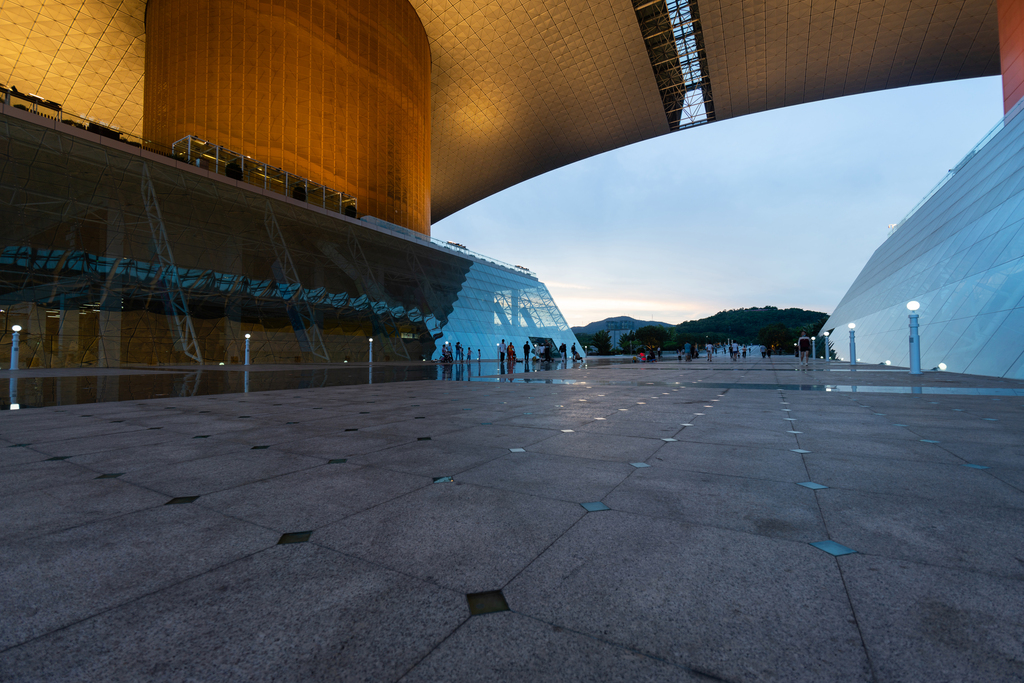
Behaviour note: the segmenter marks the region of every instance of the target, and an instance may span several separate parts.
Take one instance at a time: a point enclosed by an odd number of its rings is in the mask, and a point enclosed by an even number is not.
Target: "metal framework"
[[[141,186],[142,196],[154,243],[155,255],[160,267],[158,276],[162,285],[161,290],[165,306],[172,319],[172,333],[176,336],[175,345],[187,356],[197,363],[202,364],[202,356],[197,336],[188,310],[188,301],[181,283],[164,223],[148,166],[144,161],[142,165]]]
[[[272,270],[282,297],[285,301],[288,315],[292,323],[301,350],[327,362],[331,361],[317,321],[316,313],[307,298],[271,204],[268,199],[264,215],[265,227],[276,257]]]
[[[715,117],[704,42],[696,0],[633,0],[633,4],[658,85],[671,131],[677,131],[714,121]]]

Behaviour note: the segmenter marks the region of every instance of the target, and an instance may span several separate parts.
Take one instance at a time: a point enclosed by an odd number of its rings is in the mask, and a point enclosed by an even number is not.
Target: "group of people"
[[[525,341],[522,347],[522,359],[517,358],[515,345],[503,339],[498,345],[499,361],[502,365],[507,364],[510,371],[519,360],[529,364],[531,347],[529,340]],[[469,347],[463,348],[461,342],[456,342],[453,347],[450,342],[445,342],[442,346],[439,363],[446,364],[468,362],[473,360],[473,349]],[[532,360],[549,362],[554,360],[551,344],[538,344],[532,348],[534,355]],[[558,354],[558,360],[564,362],[570,357],[574,361],[582,361],[582,357],[577,350],[575,343],[571,345],[571,349],[567,349],[566,344],[562,343],[556,350]],[[478,362],[482,360],[481,352],[478,348],[477,353]]]
[[[708,362],[713,362],[713,356],[722,353],[728,353],[733,361],[747,358],[748,353],[752,355],[759,350],[762,358],[770,357],[771,351],[763,345],[757,346],[740,344],[734,340],[729,340],[723,344],[707,343],[702,348],[697,344],[685,343],[679,350],[679,359],[689,362],[699,357],[703,351]]]
[[[518,360],[516,356],[516,346],[512,343],[506,343],[505,338],[498,344],[499,358],[499,363],[507,363],[510,370]],[[551,345],[541,343],[533,346],[533,360],[549,362],[554,360]],[[557,349],[559,356],[558,360],[565,362],[569,356],[567,354],[571,353],[571,357],[574,362],[582,359],[576,348],[575,342],[568,351],[566,345],[562,343]],[[523,363],[528,364],[531,358],[530,354],[531,350],[530,341],[526,340],[523,345]]]
[[[473,357],[472,347],[468,347],[464,350],[460,342],[456,342],[454,349],[454,356],[452,346],[449,342],[445,342],[442,348],[441,354],[440,363],[456,363],[466,361],[472,361]],[[480,360],[478,350],[478,361]]]

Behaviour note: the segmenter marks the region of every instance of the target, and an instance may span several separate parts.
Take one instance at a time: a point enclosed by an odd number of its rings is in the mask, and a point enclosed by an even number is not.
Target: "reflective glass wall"
[[[922,369],[944,366],[950,371],[1024,379],[1024,159],[1024,116],[1019,105],[943,179],[937,188],[908,216],[876,251],[832,315],[824,329],[836,328],[834,343],[839,356],[848,359],[847,324],[856,324],[857,355],[861,362],[909,366],[908,301],[919,301]]]
[[[2,109],[0,123],[0,363],[9,364],[12,325],[21,325],[20,367],[56,367],[239,363],[244,360],[244,335],[250,334],[253,363],[366,361],[372,336],[375,361],[418,361],[436,358],[445,339],[492,350],[498,340],[528,333],[570,345],[576,341],[543,284],[528,275],[432,245],[427,239],[404,238],[192,167],[28,113]]]

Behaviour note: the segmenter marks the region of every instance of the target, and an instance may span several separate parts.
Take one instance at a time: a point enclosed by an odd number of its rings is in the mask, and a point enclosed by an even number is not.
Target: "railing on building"
[[[4,104],[109,138],[237,180],[350,217],[358,217],[355,197],[312,182],[304,178],[193,136],[184,137],[169,147],[152,142],[135,135],[113,129],[88,119],[64,112],[60,104],[34,95],[21,93],[15,89],[0,85],[0,99]],[[537,278],[537,274],[522,265],[514,265],[477,253],[460,244],[427,236],[397,225],[368,216],[360,218],[378,228],[419,241],[428,241],[434,245],[513,272]]]
[[[444,241],[432,237],[430,240],[433,244],[449,250],[469,256],[474,259],[492,264],[514,272],[527,275],[536,279],[537,275],[534,272],[523,266],[509,264],[490,257],[485,256],[469,249],[463,245],[449,241]]]
[[[244,155],[190,136],[182,139],[168,147],[64,111],[62,105],[32,94],[21,93],[16,88],[0,85],[0,100],[6,105],[109,138],[163,156],[195,165],[201,168],[275,192],[339,214],[357,218],[356,201],[354,197],[252,159]]]
[[[209,171],[237,180],[335,212],[353,217],[357,217],[355,197],[311,181],[222,146],[213,144],[194,136],[187,136],[172,144],[173,157]]]

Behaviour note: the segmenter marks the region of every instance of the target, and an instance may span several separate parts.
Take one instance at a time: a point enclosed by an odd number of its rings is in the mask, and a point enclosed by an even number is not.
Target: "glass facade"
[[[1024,120],[1022,103],[1018,104],[939,184],[898,226],[874,253],[823,329],[835,329],[833,342],[839,357],[849,358],[846,332],[848,323],[855,323],[858,361],[909,366],[908,301],[919,301],[922,369],[944,366],[949,371],[1024,379],[1024,237]]]
[[[445,340],[492,351],[501,338],[523,342],[527,336],[570,345],[577,342],[543,284],[527,272],[432,243],[422,235],[342,217],[309,204],[26,112],[0,106],[0,363],[9,364],[12,325],[21,325],[20,367],[57,367],[243,363],[245,335],[249,333],[253,363],[366,361],[372,336],[374,361],[413,361],[436,359]]]

